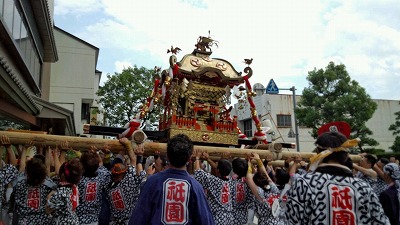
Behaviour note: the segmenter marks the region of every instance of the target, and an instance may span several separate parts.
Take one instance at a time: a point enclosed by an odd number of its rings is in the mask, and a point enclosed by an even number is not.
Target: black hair
[[[46,160],[45,159],[46,157],[45,156],[40,154],[37,154],[32,157],[40,160],[41,160],[44,165]]]
[[[265,191],[269,191],[266,188],[267,185],[269,185],[269,182],[267,177],[264,173],[258,172],[256,172],[253,177],[253,180],[256,185],[261,188]]]
[[[283,186],[288,183],[290,179],[290,175],[289,174],[286,170],[282,169],[278,169],[275,171],[276,183],[279,186]]]
[[[166,155],[160,155],[159,157],[162,162],[161,165],[162,163],[162,167],[165,167],[169,164],[168,159]]]
[[[248,164],[246,160],[241,158],[235,158],[232,162],[232,164],[233,172],[238,175],[239,178],[245,177],[248,169]]]
[[[348,159],[348,152],[344,151],[340,151],[338,152],[334,152],[325,158],[324,158],[322,162],[325,163],[326,163],[333,160],[334,161],[340,164],[344,165]]]
[[[119,163],[122,164],[124,164],[124,161],[120,158],[116,157],[118,158],[114,158],[113,161],[112,161],[110,166],[111,168],[115,165]]]
[[[178,168],[185,166],[192,154],[193,150],[193,144],[189,137],[183,134],[177,134],[168,141],[167,148],[167,154],[170,164],[175,167]]]
[[[230,174],[232,170],[232,166],[230,162],[228,160],[224,159],[220,159],[218,162],[217,168],[221,176],[221,177],[225,177],[229,175]]]
[[[390,159],[383,157],[378,160],[385,165],[391,162],[388,160]]]
[[[351,170],[353,170],[353,161],[349,156],[348,158],[345,162],[344,165],[346,166]]]
[[[321,134],[317,139],[315,143],[317,146],[317,151],[318,153],[326,149],[331,148],[337,148],[341,146],[348,139],[342,133],[336,132],[328,132]],[[334,161],[341,164],[345,164],[345,163],[348,159],[348,152],[344,151],[340,151],[338,152],[334,152],[325,158],[324,158],[323,162]]]
[[[42,161],[41,159],[34,157],[33,158],[28,161],[27,161],[26,165],[27,183],[32,186],[37,186],[43,183],[47,175],[47,170],[45,165]]]
[[[325,133],[324,133],[319,136],[318,137],[315,143],[317,146],[319,151],[322,150],[324,150],[328,148],[337,148],[341,146],[347,139],[342,133],[336,132],[327,132]]]
[[[377,161],[376,157],[375,156],[370,154],[366,154],[365,156],[364,154],[364,159],[365,157],[370,164],[371,164],[371,168],[374,166]]]
[[[96,177],[97,175],[97,171],[100,162],[99,157],[96,152],[87,152],[83,153],[80,159],[80,161],[83,167],[84,175],[84,176],[89,177]]]
[[[284,162],[284,168],[289,168],[290,166],[289,162],[286,160]]]
[[[82,174],[82,166],[78,158],[74,158],[67,162],[63,163],[59,170],[59,176],[64,175],[65,179],[68,183],[74,184],[78,184],[81,178]]]

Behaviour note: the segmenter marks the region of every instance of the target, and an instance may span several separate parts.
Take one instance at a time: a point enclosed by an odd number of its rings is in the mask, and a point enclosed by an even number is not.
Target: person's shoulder
[[[128,165],[127,168],[127,173],[134,174],[136,173],[136,167],[132,165]]]
[[[54,195],[53,193],[52,198],[56,198],[65,197],[68,195],[67,189],[65,187],[61,186],[57,187],[54,191]]]
[[[362,188],[366,187],[370,188],[370,186],[364,179],[356,177],[350,177],[349,179],[351,184],[355,186],[357,188]]]
[[[383,192],[382,191],[380,195],[384,194],[389,195],[395,195],[395,197],[398,193],[398,190],[395,185],[391,185],[393,186],[390,186],[385,190]]]
[[[14,165],[10,164],[5,164],[5,165],[2,170],[3,171],[7,172],[8,173],[14,173],[14,174],[18,173],[18,171],[16,167]]]
[[[192,175],[188,175],[184,177],[186,179],[190,181],[192,181],[198,183],[199,183],[197,179],[193,176]]]
[[[161,172],[160,171],[160,175],[164,175],[166,177],[175,179],[188,180],[190,179],[195,180],[194,177],[193,177],[185,170],[167,169],[169,170],[165,170]]]
[[[78,181],[78,185],[84,184],[89,181],[93,179],[94,178],[98,178],[96,177],[89,177],[82,175],[82,176],[79,182]]]
[[[209,174],[207,172],[202,169],[198,168],[200,169],[195,170],[194,173],[195,177],[197,175],[204,175]]]
[[[43,184],[44,185],[49,188],[51,189],[55,189],[57,186],[57,185],[51,178],[47,176],[44,181]]]
[[[245,185],[246,181],[242,178],[236,178],[230,177],[229,181],[233,184],[237,184],[244,183]]]
[[[26,181],[27,177],[25,173],[26,172],[19,172],[14,180],[15,185],[16,184],[22,181]]]
[[[328,180],[329,178],[329,174],[326,174],[318,172],[308,172],[308,173],[301,175],[296,175],[292,180],[293,183],[292,186],[300,186],[304,188],[304,187],[308,187],[312,189],[316,187],[321,185],[323,180]]]
[[[5,164],[5,166],[1,169],[0,170],[0,181],[2,185],[4,185],[13,180],[17,177],[18,173],[18,171],[16,167],[10,164]]]
[[[88,182],[100,182],[102,177],[98,174],[97,176],[90,177],[86,176],[82,176],[80,181],[83,182],[87,183]]]
[[[195,186],[196,184],[201,186],[199,182],[192,177],[188,175],[171,173],[168,173],[168,171],[163,171],[158,173],[157,173],[148,177],[145,183],[145,186],[156,187],[164,186],[167,183],[171,181],[183,181],[190,184],[191,186]],[[192,184],[197,183],[194,185]]]
[[[224,180],[219,177],[216,176],[203,170],[204,169],[197,169],[194,173],[194,178],[200,179],[204,179],[208,181],[209,182],[227,182],[231,182],[229,181],[233,179],[228,178],[228,180]]]
[[[349,177],[343,182],[345,183],[357,193],[357,195],[365,197],[371,196],[370,195],[375,193],[370,184],[362,179],[353,177]]]
[[[307,172],[309,173],[299,174],[295,174],[296,180],[298,179],[299,180],[310,180],[317,179],[325,174],[318,172]]]
[[[164,172],[166,171],[163,171],[159,172],[147,177],[145,185],[151,185],[149,184],[153,185],[157,183],[161,183],[168,179],[170,176],[166,173]]]
[[[393,195],[396,196],[398,191],[397,190],[396,188],[393,189],[390,187],[388,188],[384,191],[379,194],[379,199],[389,199],[393,197]]]
[[[192,185],[192,187],[196,189],[196,188],[200,188],[202,190],[204,189],[200,182],[193,177],[192,176],[188,176],[186,180]]]
[[[195,178],[185,171],[177,170],[173,170],[169,169],[158,173],[155,175],[160,175],[158,176],[162,177],[163,181],[168,180],[182,180],[186,182],[193,183],[193,182],[200,185],[200,184]],[[154,174],[153,176],[155,176]]]
[[[96,178],[94,179],[99,180],[104,179],[111,176],[111,172],[108,170],[103,166],[102,166],[98,168],[96,172],[96,176],[92,177],[85,177],[88,178]],[[82,178],[84,177],[83,175]]]

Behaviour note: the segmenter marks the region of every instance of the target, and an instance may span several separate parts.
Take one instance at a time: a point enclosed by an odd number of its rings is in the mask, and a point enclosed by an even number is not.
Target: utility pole
[[[296,115],[296,97],[295,90],[296,90],[295,86],[290,87],[292,88],[280,88],[280,90],[288,90],[292,91],[293,102],[293,106],[294,124],[295,129],[294,133],[291,127],[288,136],[290,138],[296,137],[296,149],[298,153],[300,151],[299,142],[299,138],[298,125]]]
[[[295,86],[293,86],[288,90],[292,91],[293,100],[294,122],[295,131],[296,145],[296,149],[298,153],[300,151],[299,144],[299,138],[298,125],[296,115],[296,101]]]
[[[292,91],[293,103],[293,107],[294,123],[295,131],[294,133],[291,127],[288,136],[288,137],[292,138],[295,137],[296,139],[296,149],[298,153],[300,151],[299,144],[299,138],[298,125],[296,115],[296,99],[295,90],[296,90],[295,86],[293,86],[290,88],[278,88],[278,87],[275,82],[271,79],[268,84],[266,90],[266,94],[278,94],[279,92],[279,90],[288,90]]]

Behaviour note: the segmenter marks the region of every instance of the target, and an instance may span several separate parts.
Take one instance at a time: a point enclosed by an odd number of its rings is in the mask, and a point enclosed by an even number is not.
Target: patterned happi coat
[[[150,224],[155,225],[169,224],[180,225],[213,225],[215,224],[208,204],[205,196],[203,187],[192,177],[184,170],[170,168],[151,176],[150,176],[144,185],[135,209],[129,221],[129,225],[146,225]]]
[[[272,211],[271,208],[273,203],[275,199],[279,199],[280,195],[280,191],[275,184],[270,184],[270,190],[266,191],[265,192],[262,188],[258,187],[258,192],[259,196],[265,200],[261,202],[256,199],[255,200],[255,206],[259,221],[258,222],[259,225],[284,225],[284,221],[280,218],[276,218],[272,215]]]
[[[76,210],[76,214],[78,215],[79,221],[82,224],[89,224],[97,222],[99,217],[100,212],[102,203],[102,196],[101,192],[106,190],[106,188],[109,184],[111,180],[111,175],[109,171],[104,167],[100,167],[97,172],[97,176],[93,177],[87,177],[83,175],[78,185],[79,195],[79,204]]]
[[[352,173],[347,167],[340,165],[325,164],[318,167],[315,172],[308,173],[296,179],[287,194],[288,199],[286,205],[286,216],[290,224],[309,224],[332,225],[340,224],[353,225],[374,225],[379,224],[390,225],[388,218],[384,214],[382,207],[377,196],[369,185],[360,179],[352,177]]]
[[[205,170],[199,169],[194,172],[194,177],[203,187],[206,191],[207,198],[216,224],[221,225],[231,225],[234,223],[233,214],[233,199],[232,195],[234,188],[233,182],[232,178],[228,177],[228,180],[224,180],[204,171]]]
[[[7,184],[8,184],[15,179],[18,173],[18,172],[15,166],[9,164],[5,164],[3,168],[0,171],[0,210],[3,209],[3,205],[2,204],[4,199],[3,198]],[[4,163],[1,160],[0,158],[0,163]]]
[[[18,225],[29,225],[50,224],[52,220],[50,216],[46,214],[46,209],[47,197],[50,192],[56,188],[56,184],[49,178],[46,178],[44,182],[41,185],[34,187],[27,183],[26,173],[20,173],[17,178],[14,182],[13,187],[13,191],[15,198],[15,203],[16,215],[18,215]]]
[[[380,177],[379,176],[375,185],[375,192],[378,196],[388,188],[388,186],[384,180]]]
[[[71,200],[73,192],[72,187],[68,186],[59,186],[55,192],[50,198],[47,203],[48,207],[52,209],[53,210],[52,215],[54,219],[56,225],[79,225],[79,221],[75,211],[73,208],[72,200]]]
[[[124,177],[118,184],[114,185],[109,185],[107,192],[107,198],[110,204],[111,210],[111,220],[120,223],[129,219],[134,208],[140,192],[140,185],[146,174],[144,170],[137,176],[135,167],[130,165],[128,168]]]
[[[233,196],[233,217],[234,219],[232,225],[241,225],[246,224],[248,219],[247,216],[248,212],[248,208],[253,205],[253,196],[250,189],[247,185],[245,178],[238,178],[240,179],[235,179],[232,181],[233,183],[232,198]]]
[[[378,178],[377,180],[378,176],[376,179],[371,178],[370,176],[366,175],[359,171],[359,172],[355,174],[355,177],[360,179],[361,180],[362,180],[368,184],[369,184],[373,191],[379,196],[380,193],[378,189],[377,190]],[[373,169],[369,169],[367,170],[373,171]]]

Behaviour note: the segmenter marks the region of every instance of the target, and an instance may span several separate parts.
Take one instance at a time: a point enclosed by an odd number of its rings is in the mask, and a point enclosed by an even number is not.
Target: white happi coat
[[[390,225],[388,218],[384,214],[383,210],[378,198],[369,185],[360,179],[351,176],[351,172],[346,166],[326,164],[327,165],[320,165],[326,168],[318,169],[314,172],[308,173],[296,179],[288,193],[288,199],[286,205],[286,216],[290,224],[308,224],[331,225],[341,224],[352,225],[375,225],[379,224],[386,225]]]

